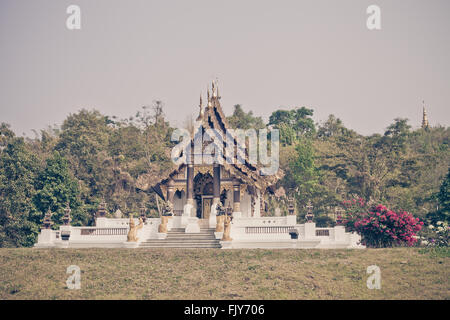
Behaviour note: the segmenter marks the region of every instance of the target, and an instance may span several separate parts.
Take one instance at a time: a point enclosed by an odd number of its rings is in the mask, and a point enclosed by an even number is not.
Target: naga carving
[[[139,218],[139,223],[137,226],[135,225],[133,217],[130,217],[130,221],[129,224],[130,228],[127,237],[127,242],[136,242],[138,241],[137,234],[137,230],[141,229],[143,226],[143,222],[142,218]]]

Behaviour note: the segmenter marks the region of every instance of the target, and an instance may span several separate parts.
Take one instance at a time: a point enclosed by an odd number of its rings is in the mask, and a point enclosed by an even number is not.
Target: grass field
[[[434,250],[411,248],[343,250],[235,250],[229,251],[209,249],[60,249],[0,249],[0,299],[450,299],[450,257],[448,249]],[[78,265],[81,269],[81,290],[73,290],[66,288],[66,270],[69,265]],[[366,283],[368,276],[366,270],[369,265],[378,265],[381,270],[381,290],[368,289]]]

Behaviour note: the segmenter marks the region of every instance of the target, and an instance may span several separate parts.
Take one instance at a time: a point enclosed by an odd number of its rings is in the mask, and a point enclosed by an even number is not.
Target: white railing
[[[127,235],[128,231],[128,228],[107,228],[87,227],[82,227],[80,231],[80,235],[83,236],[104,236],[123,235]]]
[[[247,217],[233,218],[233,222],[232,222],[234,226],[242,226],[249,227],[258,226],[263,227],[268,226],[266,227],[277,226],[292,226],[296,224],[296,217],[294,214],[293,216],[271,217]]]
[[[261,243],[261,247],[269,243],[291,246],[291,243],[298,243],[298,246],[330,248],[335,247],[356,247],[360,237],[356,234],[347,233],[342,225],[331,228],[316,228],[315,223],[295,224],[296,216],[286,216],[282,217],[273,217],[233,218],[231,225],[231,240],[239,247],[239,243],[251,243],[250,247],[259,247],[258,243]],[[43,247],[56,247],[64,245],[76,246],[119,247],[127,243],[127,236],[129,228],[129,219],[97,218],[98,225],[90,227],[61,226],[59,230],[42,229],[37,242]],[[161,222],[161,218],[149,218],[137,232],[138,242],[144,241],[148,239],[160,239],[159,226]],[[182,216],[172,216],[168,222],[168,230],[175,228],[186,228],[190,222],[184,221]],[[62,239],[62,233],[70,235],[69,239]],[[296,230],[298,237],[290,237]],[[138,225],[138,219],[134,218],[135,224]],[[188,220],[197,218],[191,216]]]
[[[329,237],[330,235],[330,229],[326,228],[316,228],[315,232],[316,236],[321,237]]]
[[[245,233],[248,234],[263,234],[284,233],[288,233],[292,231],[295,231],[294,226],[272,226],[268,227],[245,227]]]

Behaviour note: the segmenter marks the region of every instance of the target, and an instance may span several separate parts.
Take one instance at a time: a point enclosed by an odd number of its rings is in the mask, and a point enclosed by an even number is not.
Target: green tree
[[[348,129],[344,126],[342,121],[338,118],[336,118],[332,113],[325,122],[318,128],[317,135],[320,138],[329,138],[342,136],[346,136],[352,133],[351,130]]]
[[[411,126],[407,123],[409,119],[395,118],[394,123],[387,127],[384,136],[384,140],[380,141],[389,147],[389,152],[398,154],[404,152],[405,152],[406,143],[409,135]]]
[[[318,178],[318,171],[315,162],[314,150],[310,139],[303,138],[295,145],[295,155],[288,165],[288,172],[286,172],[284,179],[284,184],[287,189],[295,190],[300,196],[300,203],[303,205],[307,203],[313,196],[317,190]]]
[[[439,210],[443,213],[444,213],[448,216],[450,213],[450,167],[446,177],[442,183],[440,189],[438,196],[439,204]]]
[[[258,130],[266,127],[261,117],[254,116],[252,111],[245,112],[240,104],[235,104],[234,109],[232,116],[227,117],[227,120],[231,127],[237,129],[244,129],[242,130],[253,129]]]
[[[8,144],[8,143],[14,136],[14,132],[10,129],[10,125],[6,123],[1,123],[0,126],[0,151],[4,149]]]
[[[272,113],[269,119],[269,124],[280,131],[280,141],[282,145],[291,145],[295,143],[299,137],[304,136],[312,136],[315,132],[315,127],[313,119],[311,117],[313,114],[313,110],[303,107],[290,110],[278,110]]]
[[[450,167],[448,172],[441,185],[438,193],[437,194],[438,206],[437,210],[428,214],[427,216],[431,221],[434,225],[438,221],[445,221],[450,222]]]
[[[47,159],[45,169],[38,175],[36,186],[37,192],[34,197],[34,204],[39,211],[44,215],[50,209],[53,214],[52,218],[56,225],[62,224],[62,218],[67,204],[70,204],[73,225],[87,225],[89,218],[82,209],[80,201],[78,197],[79,192],[77,181],[71,175],[69,169],[68,162],[59,152],[55,151],[51,157]]]
[[[108,149],[110,134],[113,129],[110,125],[111,121],[107,117],[102,115],[97,111],[89,111],[84,109],[75,114],[71,114],[63,123],[59,137],[59,140],[54,149],[59,152],[69,161],[71,169],[74,175],[80,182],[80,192],[82,201],[91,205],[95,203],[108,192],[113,176],[113,161],[108,153]]]
[[[0,152],[0,247],[31,246],[35,243],[41,217],[31,200],[35,194],[34,184],[39,168],[38,160],[28,148],[23,138],[17,138],[10,134],[6,147]]]

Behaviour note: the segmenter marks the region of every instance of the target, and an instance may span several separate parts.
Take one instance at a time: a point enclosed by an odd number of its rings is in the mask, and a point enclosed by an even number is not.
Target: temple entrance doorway
[[[213,202],[213,178],[209,172],[205,173],[206,174],[199,173],[195,176],[194,181],[194,198],[196,199],[197,207],[197,214],[196,216],[200,219],[204,219],[208,220],[210,216],[211,212],[211,206]]]
[[[202,198],[202,210],[201,219],[209,219],[211,212],[211,208],[213,201],[213,197],[209,195],[203,195]]]

